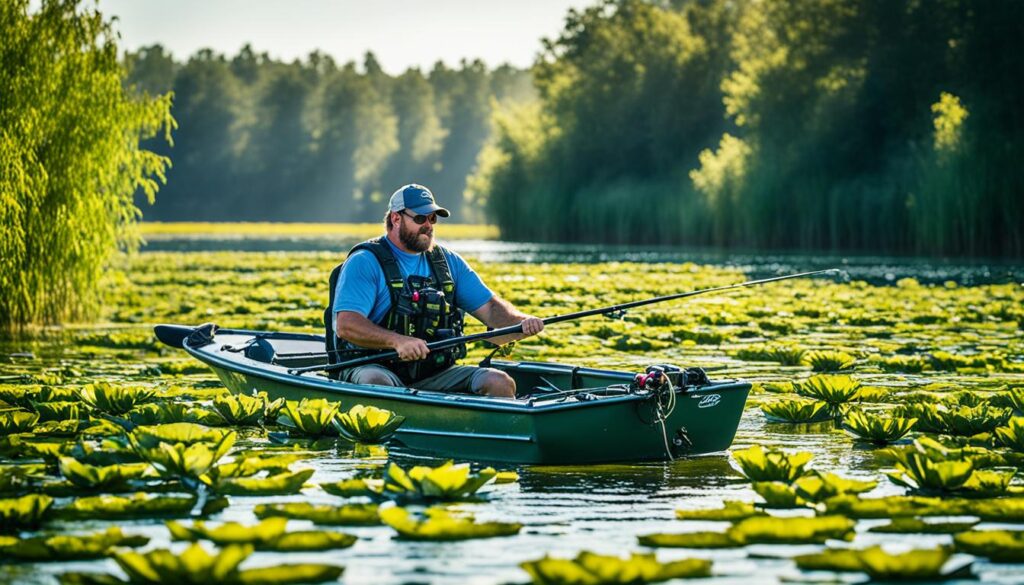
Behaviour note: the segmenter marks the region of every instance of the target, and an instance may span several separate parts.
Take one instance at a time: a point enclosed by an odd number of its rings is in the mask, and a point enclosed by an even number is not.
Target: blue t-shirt
[[[379,324],[391,308],[391,299],[383,269],[373,253],[368,250],[359,250],[350,256],[345,262],[338,279],[333,310],[335,314],[340,311],[354,311]],[[457,254],[445,248],[445,254],[455,286],[455,305],[470,313],[481,307],[492,298],[493,294],[469,265]],[[412,254],[402,251],[385,238],[395,257],[404,279],[412,275],[429,277],[433,276],[429,260],[425,254]]]

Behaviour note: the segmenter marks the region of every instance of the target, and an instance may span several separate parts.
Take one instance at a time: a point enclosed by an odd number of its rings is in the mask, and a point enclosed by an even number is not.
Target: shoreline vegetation
[[[148,240],[160,240],[195,237],[258,238],[276,239],[283,238],[312,238],[335,237],[367,239],[381,235],[384,231],[382,223],[289,223],[267,222],[140,222],[139,227],[140,236]],[[496,226],[483,224],[451,224],[447,223],[442,226],[444,239],[497,240],[500,236],[500,232]]]

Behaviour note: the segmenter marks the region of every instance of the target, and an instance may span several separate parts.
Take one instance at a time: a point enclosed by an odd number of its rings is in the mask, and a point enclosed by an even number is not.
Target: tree
[[[0,144],[0,262],[0,330],[15,331],[33,324],[49,324],[91,316],[98,305],[98,284],[104,268],[119,249],[132,249],[139,241],[133,227],[140,213],[132,198],[138,188],[152,201],[169,160],[139,147],[140,141],[164,130],[167,140],[174,121],[170,114],[171,95],[141,96],[123,86],[125,72],[119,60],[114,31],[98,12],[80,7],[78,0],[44,0],[39,8],[30,11],[30,0],[6,0],[0,4]]]

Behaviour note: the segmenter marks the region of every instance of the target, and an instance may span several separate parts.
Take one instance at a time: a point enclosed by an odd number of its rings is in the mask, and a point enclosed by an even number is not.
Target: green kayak
[[[401,452],[484,462],[528,464],[573,464],[657,460],[722,451],[731,446],[751,384],[738,380],[709,381],[700,369],[685,370],[673,375],[674,382],[652,391],[634,384],[635,374],[552,363],[495,360],[489,365],[505,371],[516,380],[519,396],[514,400],[373,385],[358,385],[334,380],[319,372],[293,373],[295,368],[326,363],[324,337],[316,335],[266,332],[160,325],[156,334],[163,342],[179,347],[211,367],[229,391],[242,394],[264,391],[273,399],[323,398],[341,402],[346,409],[359,403],[388,409],[406,417],[389,445]]]

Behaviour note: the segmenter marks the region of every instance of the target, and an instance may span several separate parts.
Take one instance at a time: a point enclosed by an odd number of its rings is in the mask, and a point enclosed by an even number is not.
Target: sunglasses
[[[411,215],[407,213],[403,209],[402,214],[412,218],[413,222],[418,225],[422,225],[428,221],[432,224],[436,224],[439,218],[436,213],[431,213],[429,216],[420,214],[415,215]]]

